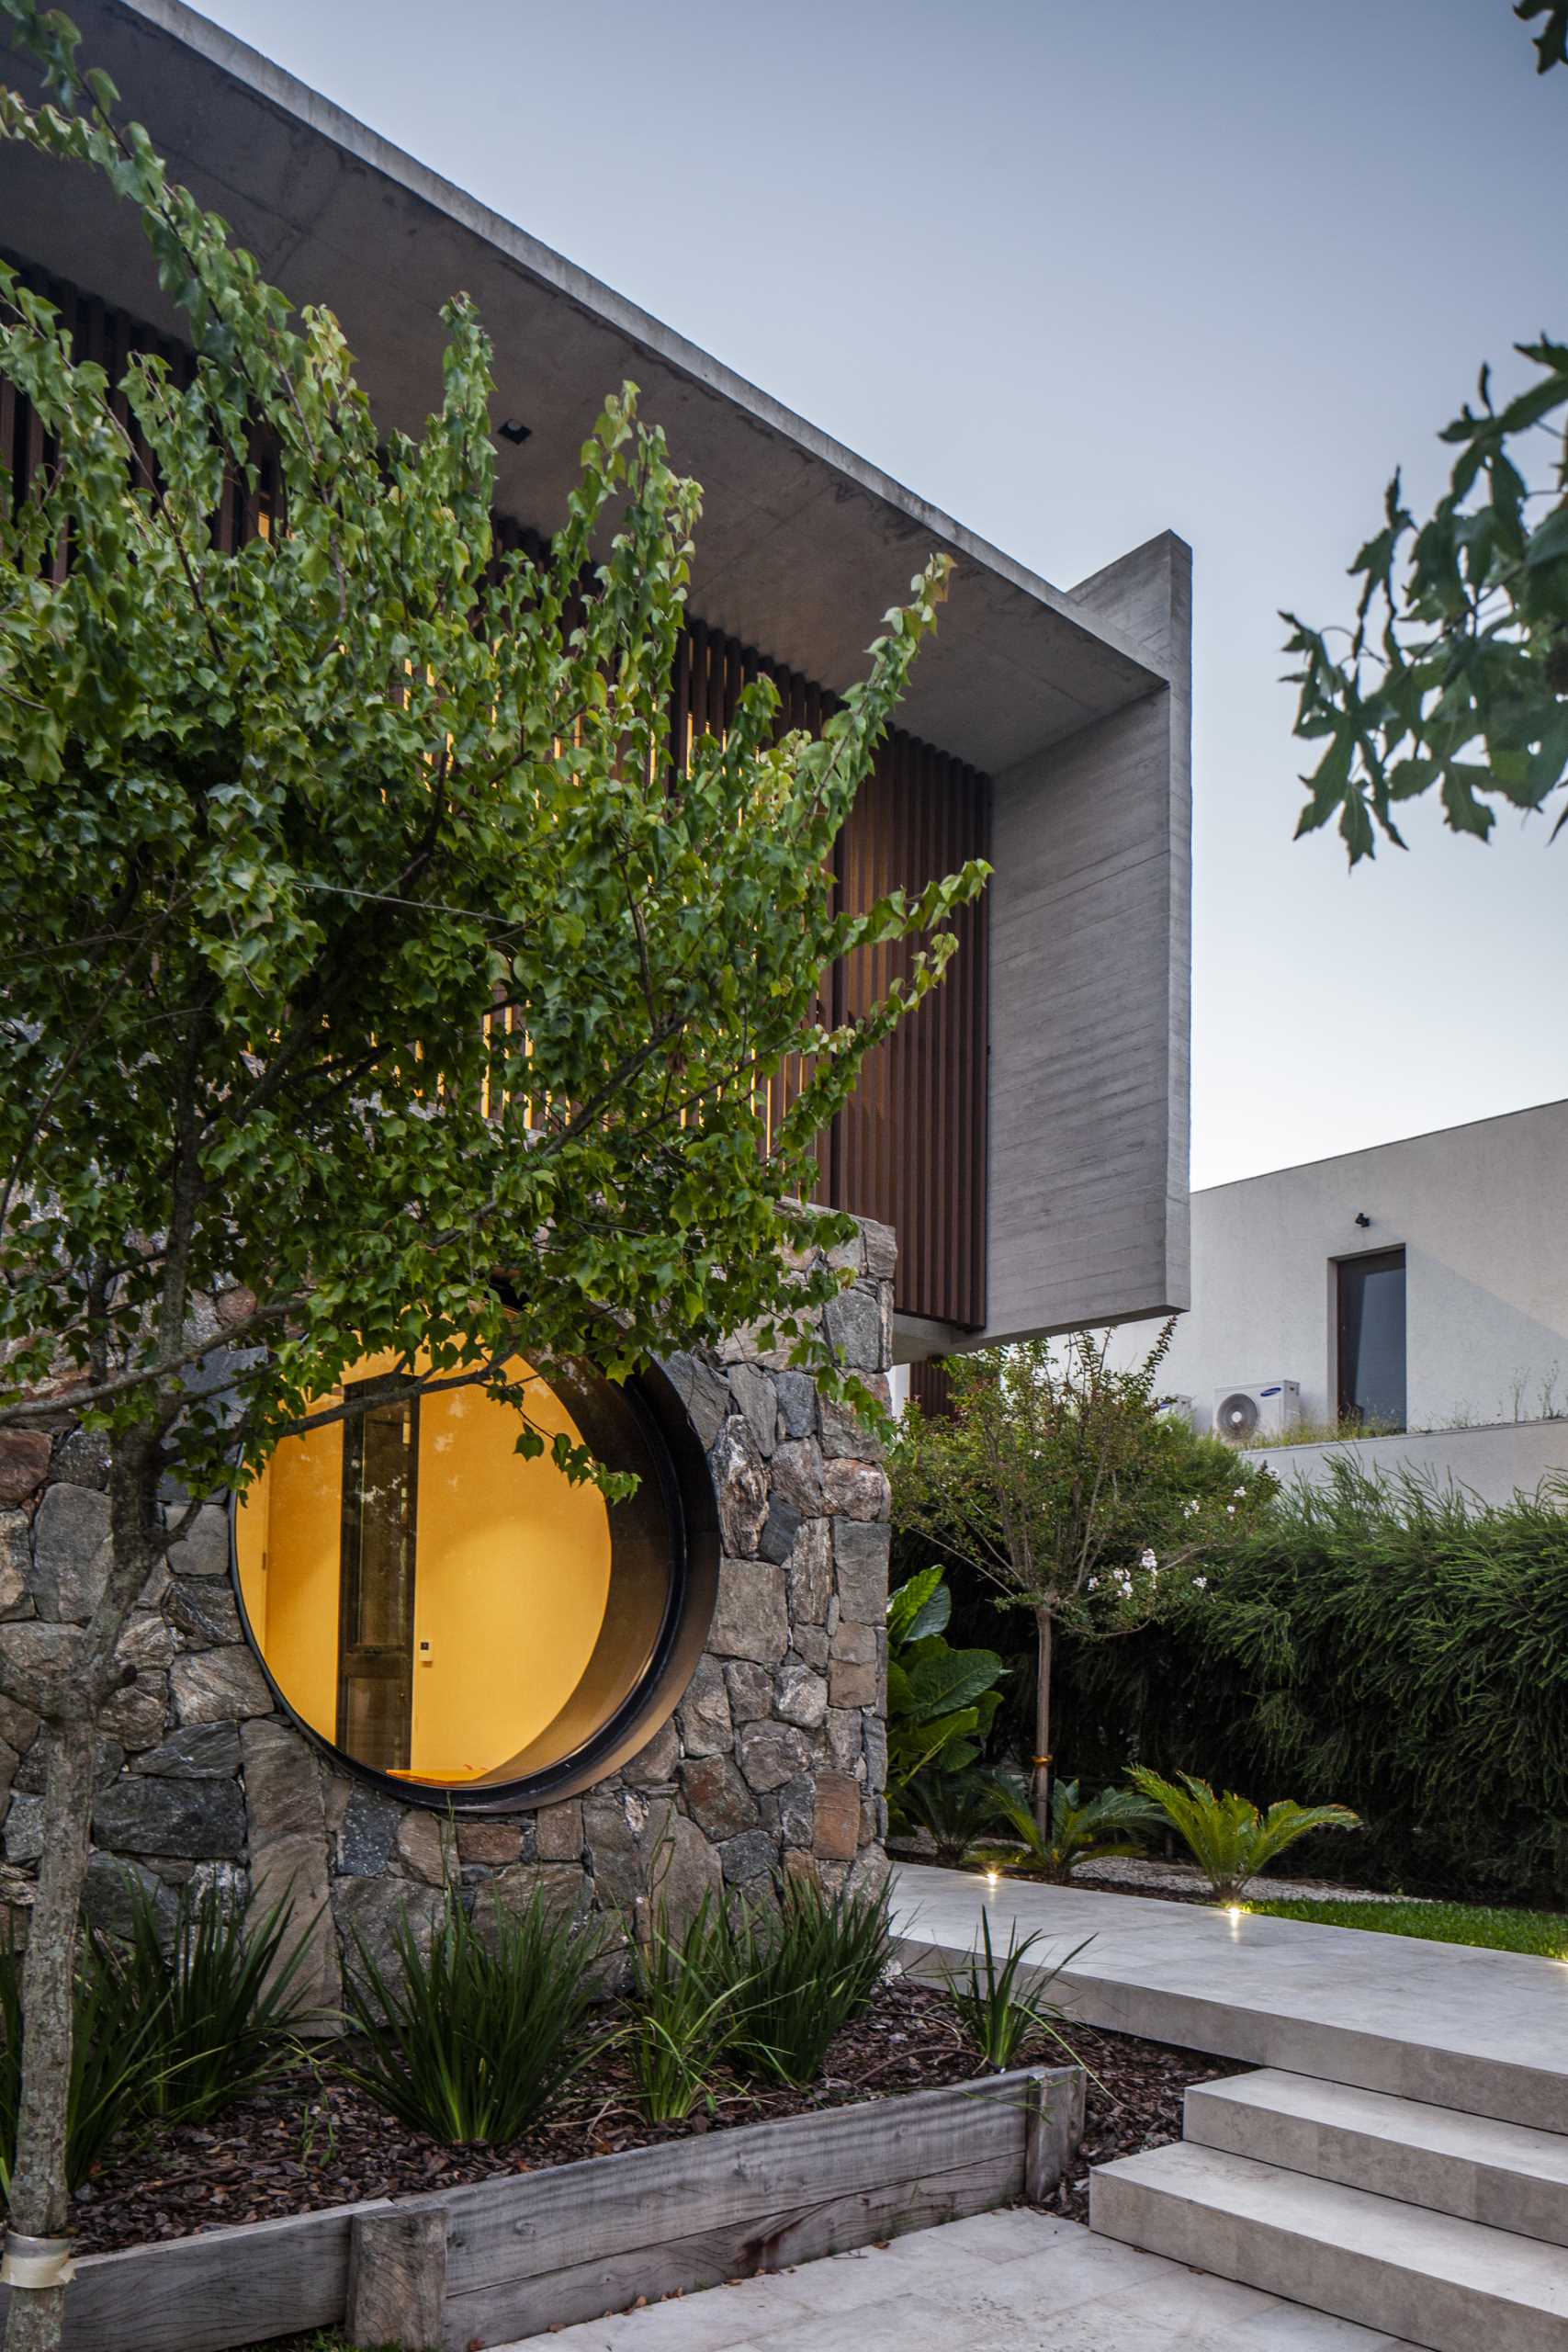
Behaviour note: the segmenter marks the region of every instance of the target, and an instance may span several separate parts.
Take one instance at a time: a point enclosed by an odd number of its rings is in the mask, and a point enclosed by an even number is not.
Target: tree
[[[1522,390],[1497,407],[1483,367],[1474,408],[1467,403],[1440,436],[1459,449],[1447,492],[1421,524],[1405,505],[1398,472],[1388,486],[1383,527],[1361,548],[1351,569],[1363,582],[1354,627],[1342,657],[1324,632],[1287,612],[1288,652],[1302,659],[1296,734],[1325,744],[1297,829],[1298,838],[1337,817],[1351,865],[1375,854],[1378,831],[1401,848],[1395,806],[1438,787],[1449,828],[1486,841],[1495,820],[1495,799],[1539,812],[1568,782],[1568,345],[1544,335],[1516,349],[1535,371]],[[1518,0],[1517,17],[1547,19],[1536,39],[1540,74],[1568,62],[1568,7],[1560,0]],[[1552,839],[1568,817],[1567,806],[1557,815]]]
[[[847,1225],[808,1211],[812,1136],[846,1100],[863,1056],[938,979],[953,944],[944,920],[984,884],[984,865],[856,915],[831,909],[829,854],[943,591],[943,565],[929,565],[818,741],[779,732],[772,684],[749,686],[729,731],[672,768],[669,698],[699,500],[626,390],[606,403],[548,556],[499,553],[491,527],[491,348],[466,298],[446,307],[443,402],[419,439],[379,433],[333,317],[291,307],[166,169],[105,77],[78,69],[74,28],[21,0],[0,0],[0,16],[45,75],[45,104],[0,89],[0,136],[100,179],[138,210],[197,357],[190,381],[138,355],[117,383],[77,360],[56,312],[0,266],[0,371],[33,401],[59,456],[16,508],[0,475],[0,913],[7,972],[0,1012],[0,1430],[50,1431],[67,1415],[107,1446],[112,1538],[106,1582],[85,1627],[6,1628],[0,1688],[43,1721],[46,1837],[26,1962],[24,2090],[11,2225],[35,2237],[62,2234],[70,2000],[97,1710],[130,1672],[116,1653],[127,1613],[197,1508],[161,1505],[170,1482],[197,1498],[245,1485],[282,1438],[382,1400],[470,1383],[517,1410],[520,1452],[539,1453],[524,1374],[575,1362],[618,1380],[652,1354],[758,1325],[859,1403],[803,1317],[840,1285],[824,1253]],[[922,937],[907,978],[862,1018],[826,1033],[816,1013],[824,968],[863,943]],[[227,477],[255,490],[257,447],[272,450],[283,489],[272,530],[225,554],[209,528]],[[13,2294],[9,2346],[58,2343],[62,2291]],[[347,1405],[323,1405],[354,1361],[390,1351],[396,1367]],[[791,1056],[805,1089],[769,1134],[761,1090]],[[579,1449],[556,1442],[567,1475],[615,1482]]]
[[[952,1415],[928,1419],[910,1407],[893,1461],[894,1522],[939,1544],[989,1583],[1001,1605],[1029,1610],[1036,1639],[1034,1811],[1042,1835],[1049,1835],[1053,1660],[1058,1627],[1098,1639],[1133,1632],[1173,1602],[1194,1563],[1221,1550],[1255,1521],[1275,1488],[1270,1476],[1161,1409],[1156,1384],[1174,1330],[1172,1320],[1139,1364],[1122,1370],[1109,1362],[1110,1336],[1085,1331],[949,1359]]]

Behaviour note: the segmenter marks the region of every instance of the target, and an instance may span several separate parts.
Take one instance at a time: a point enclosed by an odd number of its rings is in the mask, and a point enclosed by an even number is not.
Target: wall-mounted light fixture
[[[1370,1227],[1372,1221],[1365,1212],[1358,1212],[1354,1221],[1357,1227],[1364,1229]]]
[[[531,427],[516,419],[509,417],[498,426],[500,435],[514,446],[522,446],[531,435]]]

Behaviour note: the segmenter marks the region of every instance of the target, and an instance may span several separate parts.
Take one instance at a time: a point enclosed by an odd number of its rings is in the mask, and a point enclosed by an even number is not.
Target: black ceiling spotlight
[[[1372,1221],[1369,1216],[1363,1212],[1358,1212],[1354,1220],[1357,1226],[1361,1228],[1369,1228]]]
[[[513,418],[508,418],[498,426],[500,435],[514,446],[522,446],[531,435],[531,427]]]

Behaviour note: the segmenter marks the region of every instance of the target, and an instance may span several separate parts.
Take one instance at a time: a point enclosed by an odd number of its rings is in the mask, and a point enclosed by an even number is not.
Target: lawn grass
[[[1568,1915],[1432,1901],[1378,1902],[1349,1899],[1286,1898],[1247,1903],[1248,1912],[1315,1923],[1481,1947],[1499,1949],[1568,1960]]]

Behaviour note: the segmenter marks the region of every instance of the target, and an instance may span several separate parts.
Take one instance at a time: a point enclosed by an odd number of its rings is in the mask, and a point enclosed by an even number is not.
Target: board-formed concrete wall
[[[1190,549],[1166,533],[1077,586],[1073,604],[1115,623],[1145,648],[1170,682],[996,778],[990,900],[991,1046],[988,1341],[1186,1306],[1190,922]]]
[[[277,1704],[243,1633],[233,1588],[228,1510],[205,1505],[129,1621],[120,1649],[135,1678],[109,1700],[102,1722],[88,1915],[111,1928],[127,1921],[129,1871],[167,1909],[179,1884],[215,1880],[262,1906],[291,1893],[299,1917],[321,1917],[304,1996],[328,2007],[339,1997],[341,1952],[356,1938],[383,1956],[399,1919],[430,1924],[451,1878],[478,1909],[526,1899],[535,1887],[568,1906],[628,1913],[649,1897],[685,1916],[709,1893],[765,1889],[784,1875],[807,1874],[831,1889],[877,1877],[885,1867],[885,1694],[889,1488],[875,1441],[784,1359],[736,1338],[712,1357],[671,1357],[663,1365],[706,1453],[722,1536],[717,1600],[705,1650],[677,1705],[637,1757],[580,1797],[534,1811],[451,1818],[405,1803],[322,1750]],[[51,1434],[0,1435],[0,1644],[39,1663],[88,1617],[107,1566],[107,1500],[97,1445],[68,1424]],[[0,1900],[25,1911],[42,1842],[43,1744],[37,1717],[0,1697]],[[895,1250],[889,1229],[869,1223],[835,1258],[855,1279],[824,1311],[837,1355],[886,1397]]]

